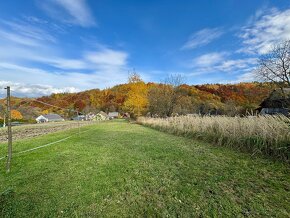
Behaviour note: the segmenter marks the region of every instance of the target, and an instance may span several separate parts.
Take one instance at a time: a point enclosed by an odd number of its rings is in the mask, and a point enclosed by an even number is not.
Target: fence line
[[[33,148],[22,151],[15,153],[13,153],[14,156],[17,155],[25,153],[39,149],[45,147],[61,142],[73,137],[75,135],[71,135],[71,136],[66,137],[62,139],[56,141],[43,145]],[[79,133],[84,133],[89,131],[91,129],[87,130],[86,130]],[[5,157],[1,157],[0,160],[1,162],[1,160],[6,158],[8,156],[3,156]]]

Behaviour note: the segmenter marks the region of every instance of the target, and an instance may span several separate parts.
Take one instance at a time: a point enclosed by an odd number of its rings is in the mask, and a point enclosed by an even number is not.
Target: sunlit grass
[[[142,126],[120,121],[110,121],[90,126],[82,127],[81,130],[90,130],[79,135],[75,129],[50,134],[31,139],[16,141],[14,145],[17,152],[72,135],[73,137],[63,142],[28,153],[14,156],[12,164],[12,171],[7,175],[5,171],[5,160],[0,161],[0,217],[175,217],[289,217],[290,209],[289,203],[290,195],[289,191],[290,177],[289,167],[285,163],[257,157],[252,157],[248,154],[235,151],[225,147],[219,147],[187,138],[173,135]]]

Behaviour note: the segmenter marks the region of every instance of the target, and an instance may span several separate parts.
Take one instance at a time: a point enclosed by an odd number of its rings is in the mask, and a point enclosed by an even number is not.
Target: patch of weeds
[[[15,194],[14,190],[9,188],[0,194],[0,217],[14,217],[15,214],[13,212],[13,203],[15,195]]]

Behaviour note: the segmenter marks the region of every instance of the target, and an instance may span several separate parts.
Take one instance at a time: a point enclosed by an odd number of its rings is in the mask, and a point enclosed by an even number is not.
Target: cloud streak
[[[103,88],[110,87],[119,83],[126,82],[128,74],[128,60],[129,54],[125,51],[113,49],[104,45],[92,46],[88,49],[81,50],[72,57],[69,53],[63,50],[62,47],[58,47],[58,42],[51,33],[53,30],[49,28],[43,29],[42,26],[46,22],[42,20],[36,20],[33,17],[33,22],[39,23],[39,26],[30,26],[28,22],[16,20],[12,22],[4,21],[0,22],[0,36],[8,33],[8,37],[0,37],[0,44],[1,48],[0,53],[0,79],[2,86],[9,84],[14,88],[14,93],[20,96],[29,96],[31,97],[50,94],[56,92],[73,92],[77,90],[83,90],[95,88]],[[18,36],[16,39],[9,36]]]
[[[213,53],[208,53],[200,56],[194,59],[193,62],[193,66],[212,66],[221,62],[224,60],[226,53],[227,52],[211,52]]]
[[[211,28],[206,28],[199,31],[198,31],[191,35],[187,42],[183,45],[181,49],[183,50],[194,49],[208,44],[217,39],[221,36],[223,35],[223,31],[219,28],[215,28],[209,29]]]
[[[194,71],[195,72],[191,74],[193,75],[198,75],[205,74],[222,72],[235,74],[238,73],[247,72],[252,71],[257,62],[257,58],[231,58],[229,53],[227,52],[215,52],[213,53],[208,53],[195,58],[190,66]]]
[[[85,55],[85,58],[95,64],[103,66],[123,66],[127,64],[126,61],[127,63],[128,54],[124,52],[120,51],[113,51],[115,50],[105,48],[100,51],[96,52],[90,52]]]
[[[268,53],[271,48],[276,44],[284,40],[290,40],[290,9],[282,11],[273,8],[269,10],[260,11],[255,17],[251,19],[250,23],[242,28],[242,32],[239,36],[243,41],[244,47],[238,51],[241,52],[256,54],[264,54]]]
[[[39,3],[42,9],[47,12],[47,14],[51,16],[53,19],[58,18],[60,22],[75,24],[80,26],[85,27],[95,26],[96,24],[95,20],[87,3],[86,0],[51,0],[47,1],[44,2],[40,1],[39,2]]]
[[[49,94],[57,92],[71,92],[90,89],[97,88],[105,88],[110,87],[117,84],[126,82],[128,74],[127,69],[119,68],[114,70],[107,68],[108,69],[96,70],[92,71],[89,73],[84,73],[76,71],[47,71],[42,69],[29,67],[17,64],[1,63],[0,61],[0,73],[1,77],[2,85],[8,81],[13,81],[10,86],[15,86],[16,83],[15,93],[22,93],[22,97],[25,93],[27,97],[43,95],[45,89],[45,94]],[[43,90],[39,89],[30,89],[30,86],[34,87],[36,83],[38,88],[43,86]],[[26,92],[24,92],[25,89],[29,90]],[[21,90],[18,88],[21,87]]]
[[[5,97],[6,93],[4,89],[5,87],[10,86],[11,88],[11,92],[13,96],[24,97],[28,97],[26,96],[33,97],[37,97],[42,96],[49,95],[53,93],[73,93],[79,91],[79,90],[73,87],[69,87],[57,88],[54,87],[49,85],[31,84],[27,84],[14,82],[8,81],[1,81],[0,79],[0,97]]]

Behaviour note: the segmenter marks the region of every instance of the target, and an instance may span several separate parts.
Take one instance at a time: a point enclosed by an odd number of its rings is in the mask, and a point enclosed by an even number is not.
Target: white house
[[[110,120],[111,119],[118,118],[119,117],[119,113],[117,112],[109,112],[108,116]]]
[[[40,116],[36,118],[37,123],[51,122],[55,122],[64,121],[64,117],[63,119],[60,115],[56,114],[49,114],[45,115],[40,115]]]
[[[89,112],[86,116],[85,114],[85,120],[89,121],[93,121],[96,120],[96,115],[95,114],[90,112],[90,114]]]
[[[101,111],[96,115],[96,120],[107,120],[108,118],[108,116],[105,112]]]

